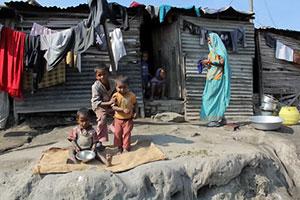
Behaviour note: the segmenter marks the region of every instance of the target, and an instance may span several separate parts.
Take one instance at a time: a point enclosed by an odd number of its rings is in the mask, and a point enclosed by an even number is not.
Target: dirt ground
[[[208,159],[212,160],[216,158],[220,159],[234,155],[257,155],[258,152],[269,153],[275,163],[278,158],[279,168],[281,165],[283,169],[282,173],[285,177],[287,193],[291,199],[297,199],[298,195],[297,191],[300,184],[300,156],[300,126],[287,127],[283,127],[277,131],[266,132],[256,130],[248,124],[242,124],[238,130],[234,131],[231,127],[209,128],[199,123],[165,123],[153,121],[152,119],[139,119],[135,121],[135,125],[132,136],[132,142],[139,140],[150,140],[160,148],[166,155],[170,161],[183,159],[192,160],[196,158],[202,161]],[[74,125],[68,125],[56,127],[32,128],[32,124],[24,122],[20,125],[0,132],[0,177],[3,181],[0,184],[0,192],[5,192],[12,182],[11,177],[16,174],[25,173],[30,173],[30,169],[36,164],[43,151],[53,147],[66,147],[70,145],[66,139],[67,133]],[[106,145],[112,144],[114,135],[110,134],[110,140]],[[214,199],[228,199],[219,197]],[[269,199],[278,199],[273,196]],[[281,198],[286,194],[282,194]],[[204,197],[198,199],[206,199]],[[235,178],[231,177],[232,181]],[[31,190],[27,196],[30,195]]]

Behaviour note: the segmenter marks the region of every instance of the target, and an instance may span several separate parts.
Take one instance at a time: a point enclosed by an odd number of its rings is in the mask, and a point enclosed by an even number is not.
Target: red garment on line
[[[130,5],[129,7],[138,7],[142,5],[144,5],[137,2],[133,1]]]
[[[0,90],[5,91],[12,97],[20,98],[22,97],[21,84],[21,80],[23,71],[24,49],[26,33],[15,31],[9,28],[3,28],[1,32],[0,47]]]

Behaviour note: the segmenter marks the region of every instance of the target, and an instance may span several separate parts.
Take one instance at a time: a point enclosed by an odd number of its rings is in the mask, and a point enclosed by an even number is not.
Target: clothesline
[[[77,62],[76,62],[79,73],[81,70],[81,61],[80,63],[81,54],[94,44],[99,45],[101,50],[106,43],[106,38],[103,26],[108,17],[113,24],[122,27],[125,31],[129,29],[128,17],[126,8],[116,3],[109,3],[105,0],[89,0],[90,13],[89,17],[76,25],[70,28],[60,31],[52,30],[34,23],[30,34],[8,28],[1,26],[1,33],[0,44],[1,42],[0,50],[1,56],[0,63],[1,67],[0,74],[1,79],[0,84],[0,90],[8,92],[11,97],[22,98],[21,87],[21,80],[24,67],[29,70],[33,70],[35,82],[41,81],[44,73],[43,64],[43,59],[47,60],[47,71],[53,70],[67,55],[71,50],[76,56]],[[116,64],[121,57],[126,54],[125,48],[123,43],[122,34],[118,27],[110,34],[112,37],[111,41],[113,47],[112,52]],[[121,16],[123,23],[119,23],[116,16]],[[10,51],[15,51],[13,55],[9,54]],[[21,41],[17,44],[15,43],[16,39]],[[112,34],[116,31],[119,34]],[[24,59],[24,52],[26,57]]]

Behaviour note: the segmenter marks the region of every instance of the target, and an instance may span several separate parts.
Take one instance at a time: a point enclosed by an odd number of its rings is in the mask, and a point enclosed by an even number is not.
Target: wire
[[[230,6],[232,4],[233,0],[231,0],[229,4],[227,5]]]
[[[274,27],[278,27],[277,26],[274,20],[273,19],[270,11],[267,3],[266,0],[264,0],[265,6],[267,10],[269,17],[270,18],[272,23]]]

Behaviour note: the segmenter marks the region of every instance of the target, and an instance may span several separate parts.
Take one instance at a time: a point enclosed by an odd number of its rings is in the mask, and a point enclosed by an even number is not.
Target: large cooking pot
[[[299,112],[297,108],[298,107],[289,106],[286,106],[282,107],[279,113],[279,115],[283,120],[283,124],[286,125],[294,125],[298,123],[300,116]]]
[[[277,107],[277,104],[275,103],[267,102],[263,102],[261,105],[260,109],[266,111],[275,111]]]

